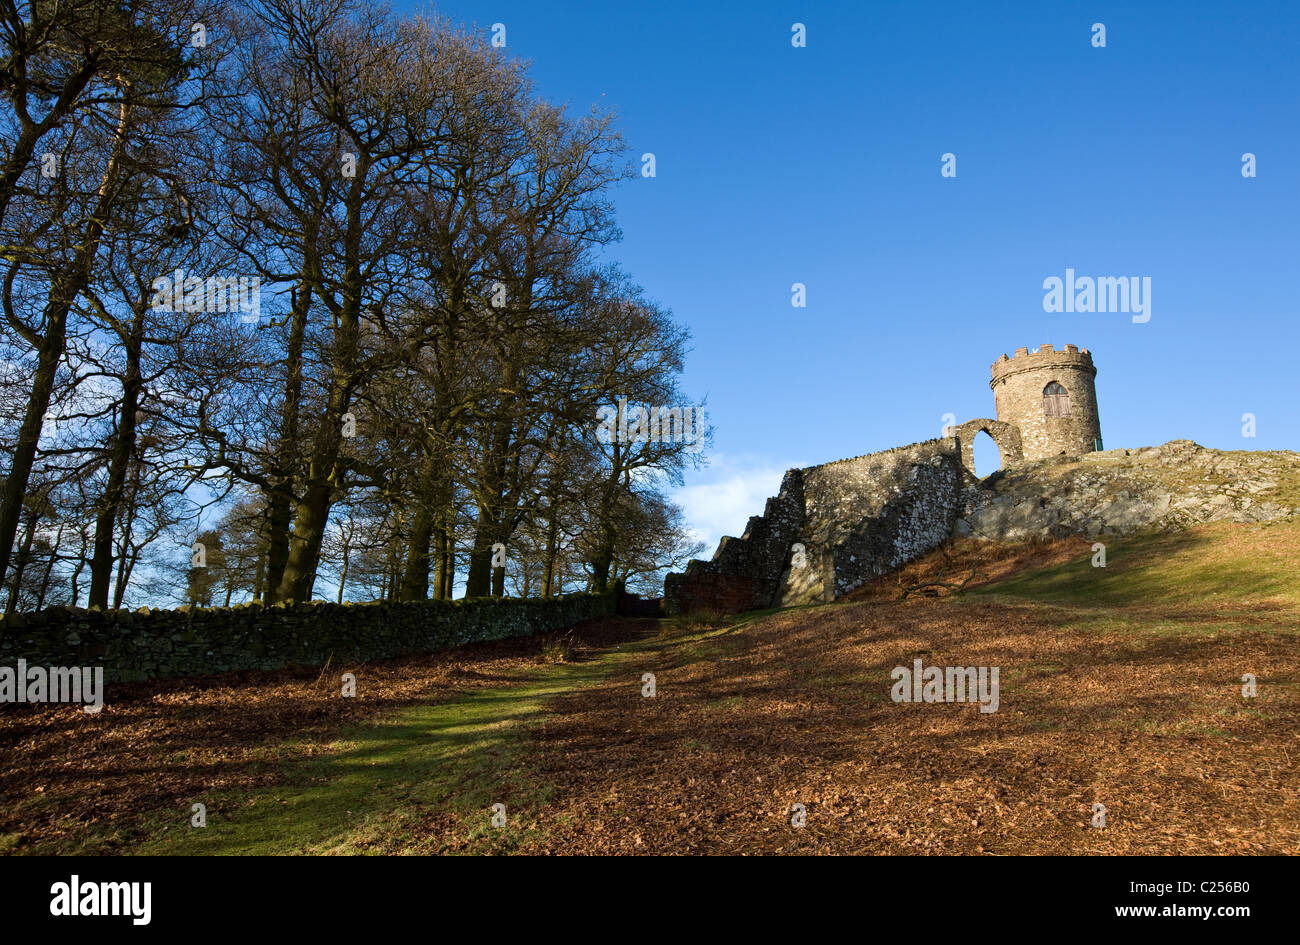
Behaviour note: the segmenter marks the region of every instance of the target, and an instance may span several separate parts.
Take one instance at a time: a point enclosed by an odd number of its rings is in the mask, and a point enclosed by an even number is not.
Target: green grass
[[[707,621],[666,624],[661,635],[612,648],[585,662],[538,665],[521,683],[461,694],[448,701],[410,706],[378,720],[348,727],[325,747],[291,736],[254,754],[249,770],[274,779],[269,786],[193,797],[207,806],[208,826],[191,828],[189,802],[173,810],[147,812],[133,828],[84,833],[73,848],[32,852],[136,852],[146,854],[214,854],[431,853],[451,825],[466,852],[508,852],[538,831],[554,789],[531,764],[529,729],[543,720],[555,698],[626,672],[630,692],[640,688],[638,667],[649,652],[663,668],[722,658],[746,647],[742,628],[784,610],[769,610]],[[1251,533],[1203,530],[1106,540],[1107,568],[1092,568],[1090,554],[1061,565],[1024,573],[941,603],[959,607],[985,599],[1030,608],[1050,622],[1127,635],[1135,657],[1157,644],[1155,638],[1219,634],[1233,629],[1198,604],[1214,599],[1216,604],[1278,599],[1274,612],[1254,605],[1230,607],[1230,614],[1249,616],[1255,626],[1295,633],[1293,604],[1300,603],[1300,587],[1291,581],[1299,524],[1284,524]],[[838,689],[864,682],[851,672],[808,680],[811,685]],[[1025,677],[1051,676],[1069,669],[1060,662],[1045,660],[1025,668]],[[1238,715],[1196,730],[1205,737],[1230,738]],[[744,707],[742,695],[729,695],[712,704],[722,712]],[[492,804],[506,804],[506,826],[491,826]],[[0,836],[0,853],[12,848],[15,838]],[[886,698],[885,693],[865,688],[861,698]]]
[[[387,848],[394,830],[406,833],[434,806],[448,805],[468,820],[478,811],[486,825],[492,803],[506,803],[509,824],[544,802],[547,786],[512,776],[521,761],[517,725],[538,711],[546,696],[557,690],[549,680],[511,691],[482,691],[448,704],[411,707],[379,722],[348,731],[329,753],[293,764],[282,786],[207,800],[208,827],[190,828],[188,818],[135,849],[141,853],[237,854],[242,853],[345,853]]]
[[[1106,567],[1093,567],[1091,554],[1063,564],[1021,574],[1002,582],[970,590],[968,598],[995,597],[1096,608],[1127,608],[1157,603],[1163,606],[1202,603],[1211,598],[1226,601],[1281,597],[1300,604],[1300,587],[1291,578],[1291,569],[1281,555],[1256,553],[1224,554],[1223,535],[1193,530],[1178,533],[1142,535],[1126,539],[1099,538],[1106,544]],[[1280,536],[1294,536],[1295,525],[1269,526]]]
[[[149,811],[130,827],[92,828],[55,847],[47,844],[23,852],[93,854],[125,852],[152,855],[414,854],[432,852],[450,817],[466,841],[466,853],[508,852],[538,829],[538,815],[554,790],[530,765],[528,729],[540,723],[556,698],[627,672],[628,691],[640,691],[640,676],[632,664],[648,652],[655,652],[661,665],[679,665],[716,656],[733,645],[723,638],[735,621],[726,620],[721,628],[702,628],[625,643],[583,662],[540,664],[524,680],[508,686],[465,693],[446,701],[417,705],[344,729],[324,745],[295,735],[251,752],[246,771],[274,779],[270,785],[249,790],[227,790],[193,797],[175,809]],[[207,827],[191,827],[191,802],[206,805]],[[506,805],[505,827],[492,826],[493,804]],[[18,838],[0,836],[0,853],[14,846]],[[171,760],[181,762],[187,753],[178,751]]]
[[[321,753],[271,767],[278,775],[274,786],[193,798],[207,806],[207,827],[191,827],[189,806],[166,816],[156,811],[134,831],[125,846],[132,853],[159,855],[426,853],[433,842],[421,825],[436,819],[440,830],[449,815],[457,819],[472,852],[507,852],[538,829],[536,815],[549,799],[553,788],[528,768],[527,728],[540,722],[553,698],[607,679],[638,654],[663,642],[639,641],[606,652],[588,662],[541,666],[521,685],[473,692],[444,703],[407,707],[380,720],[349,727]],[[129,839],[117,834],[96,837],[79,846],[85,852]],[[492,827],[492,804],[506,805],[506,826]],[[283,755],[287,746],[302,743],[288,740],[270,754]],[[639,686],[639,679],[629,676],[629,687]]]
[[[982,586],[953,601],[957,607],[985,600],[1032,609],[1036,618],[1051,625],[1122,639],[1132,658],[1199,639],[1209,644],[1222,635],[1246,630],[1283,634],[1296,634],[1296,609],[1300,604],[1300,588],[1291,579],[1299,523],[1280,523],[1254,527],[1260,531],[1242,532],[1240,526],[1200,528],[1174,533],[1146,534],[1123,539],[1107,538],[1107,567],[1093,568],[1091,553],[1059,566],[1024,572],[1000,583]]]

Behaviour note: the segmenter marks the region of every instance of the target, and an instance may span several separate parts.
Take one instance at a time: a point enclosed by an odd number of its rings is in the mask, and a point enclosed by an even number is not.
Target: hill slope
[[[1300,522],[1219,524],[1109,541],[1107,568],[1094,568],[1085,542],[1008,550],[972,541],[953,554],[997,576],[970,594],[904,599],[882,582],[875,598],[734,618],[711,628],[635,623],[613,636],[587,636],[576,664],[550,664],[515,649],[504,663],[490,649],[457,656],[453,674],[428,659],[359,667],[359,697],[403,695],[372,721],[316,683],[242,677],[226,687],[135,693],[128,704],[110,702],[100,717],[36,707],[20,719],[24,737],[12,738],[13,714],[0,717],[0,742],[15,766],[4,793],[15,800],[2,827],[16,850],[76,849],[163,852],[1163,853],[1300,852],[1300,800],[1294,792],[1300,713],[1300,593],[1291,577],[1300,551]],[[928,665],[999,667],[999,710],[983,714],[977,705],[891,701],[892,669],[919,659]],[[201,768],[166,748],[180,706],[186,727],[203,726]],[[311,728],[302,731],[300,709],[274,723],[296,686],[311,703]],[[258,729],[246,734],[233,722],[265,703],[263,688],[276,696]],[[77,726],[102,726],[95,752],[63,733]],[[191,800],[208,803],[209,827],[187,828]],[[136,735],[114,741],[114,713],[129,713]],[[149,800],[181,774],[191,786]],[[506,804],[507,825],[491,826],[493,803]],[[1106,805],[1106,828],[1090,827],[1095,804]],[[1257,696],[1242,696],[1244,673],[1257,677]],[[806,827],[791,826],[794,804],[805,805]],[[643,697],[644,673],[655,674],[656,695]],[[59,758],[51,737],[79,757]]]

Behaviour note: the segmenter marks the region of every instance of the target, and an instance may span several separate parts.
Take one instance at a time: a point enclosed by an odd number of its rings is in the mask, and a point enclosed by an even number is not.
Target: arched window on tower
[[[1057,382],[1053,381],[1046,386],[1043,393],[1045,417],[1070,417],[1069,395],[1064,387]]]

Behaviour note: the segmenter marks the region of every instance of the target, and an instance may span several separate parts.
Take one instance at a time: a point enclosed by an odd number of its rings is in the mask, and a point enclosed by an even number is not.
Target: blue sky
[[[597,100],[616,107],[633,156],[654,152],[658,176],[627,183],[616,195],[624,239],[613,254],[694,336],[684,386],[697,399],[706,396],[715,438],[709,468],[691,476],[678,497],[702,539],[739,533],[789,466],[813,464],[937,436],[945,412],[961,420],[994,414],[988,366],[1019,346],[1075,343],[1094,352],[1102,432],[1108,447],[1152,445],[1183,437],[1220,449],[1294,449],[1300,441],[1296,372],[1300,229],[1300,114],[1300,3],[1090,3],[627,3],[467,2],[439,3],[438,12],[485,29],[505,23],[508,53],[528,59],[540,94],[580,109]],[[1042,280],[1069,267],[1080,275],[1150,277],[1151,319],[1136,325],[1126,313],[1044,313]],[[807,308],[790,306],[794,282],[807,285]],[[957,178],[939,175],[944,152],[956,155]],[[807,47],[791,47],[791,26],[806,24]],[[1257,178],[1241,176],[1244,152],[1256,154]],[[1242,437],[1242,414],[1256,415],[1257,437]],[[1106,24],[1106,48],[1091,45],[1095,22]]]

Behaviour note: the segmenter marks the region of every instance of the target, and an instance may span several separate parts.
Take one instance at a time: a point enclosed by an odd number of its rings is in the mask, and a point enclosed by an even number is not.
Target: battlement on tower
[[[1050,344],[1045,344],[1033,351],[1026,347],[1017,348],[1013,356],[1009,357],[1004,353],[991,367],[991,388],[1007,377],[1028,371],[1062,368],[1071,368],[1087,370],[1095,376],[1096,370],[1089,349],[1068,344],[1058,351]]]

